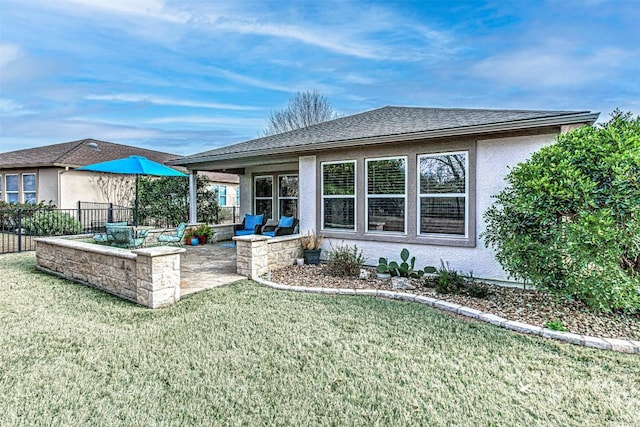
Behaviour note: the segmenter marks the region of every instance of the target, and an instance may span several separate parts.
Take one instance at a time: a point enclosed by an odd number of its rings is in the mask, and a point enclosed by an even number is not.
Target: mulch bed
[[[580,302],[563,299],[544,293],[529,289],[511,288],[486,284],[491,294],[484,298],[475,298],[462,294],[439,294],[432,287],[425,286],[424,280],[412,279],[412,285],[417,289],[411,290],[402,290],[392,289],[391,281],[376,279],[372,269],[369,279],[335,277],[327,274],[326,265],[295,265],[271,272],[271,282],[294,286],[363,289],[375,289],[406,292],[427,296],[459,304],[509,319],[537,326],[543,326],[548,321],[560,321],[565,328],[574,333],[588,336],[636,340],[640,341],[640,314],[608,313],[596,313]]]

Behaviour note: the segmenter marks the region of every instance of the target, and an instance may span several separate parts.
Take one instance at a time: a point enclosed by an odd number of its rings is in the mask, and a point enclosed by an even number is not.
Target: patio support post
[[[190,170],[189,177],[189,224],[197,224],[197,171]]]

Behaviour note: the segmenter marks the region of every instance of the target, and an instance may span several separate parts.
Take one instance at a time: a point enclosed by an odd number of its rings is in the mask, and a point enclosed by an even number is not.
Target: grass
[[[345,297],[294,293],[272,290],[248,281],[194,295],[174,307],[155,311],[133,305],[101,292],[36,272],[33,253],[0,256],[0,425],[102,425],[567,425],[633,425],[640,417],[640,356],[593,350],[516,334],[489,325],[454,319],[422,305],[362,297]]]

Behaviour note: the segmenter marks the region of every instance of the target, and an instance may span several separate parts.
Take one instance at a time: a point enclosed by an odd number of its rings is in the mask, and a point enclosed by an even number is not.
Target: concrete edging
[[[518,332],[557,340],[585,347],[635,354],[640,354],[640,341],[626,340],[594,337],[567,332],[558,331],[511,320],[454,303],[425,296],[421,296],[409,293],[371,289],[327,288],[292,286],[280,284],[259,278],[251,278],[258,283],[274,289],[300,292],[341,295],[361,295],[387,298],[424,304],[440,310],[454,313]]]

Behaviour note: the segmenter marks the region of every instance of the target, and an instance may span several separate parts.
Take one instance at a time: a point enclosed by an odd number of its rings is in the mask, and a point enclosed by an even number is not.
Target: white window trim
[[[5,201],[9,203],[9,194],[15,194],[19,197],[17,203],[20,203],[20,175],[18,174],[5,174]],[[18,186],[17,190],[13,191],[14,190],[8,190],[7,184],[7,180],[6,178],[11,176],[15,176],[17,180]]]
[[[299,174],[289,173],[281,174],[276,176],[277,182],[277,209],[278,219],[283,215],[280,211],[280,200],[294,200],[299,201],[299,196],[295,197],[285,197],[280,195],[280,189],[281,191],[280,182],[280,177],[298,177],[298,194],[299,192]],[[299,217],[299,202],[297,205],[297,211],[293,217]]]
[[[254,214],[257,214],[257,200],[270,200],[272,208],[271,211],[274,216],[276,210],[273,205],[274,203],[274,175],[255,175],[253,183],[253,210]],[[256,188],[256,181],[260,178],[267,178],[271,179],[271,197],[260,197],[256,196],[255,192]],[[266,219],[272,219],[271,217]]]
[[[321,186],[320,190],[321,194],[321,231],[355,233],[357,226],[357,183],[358,181],[357,160],[341,160],[339,161],[333,161],[321,162],[320,175],[321,173]],[[324,165],[337,164],[342,164],[345,163],[354,163],[354,195],[324,195]],[[354,225],[353,229],[339,228],[325,228],[324,203],[324,199],[330,199],[333,198],[354,198]]]
[[[464,150],[462,151],[454,151],[438,152],[419,154],[416,159],[416,193],[417,197],[416,204],[416,229],[417,237],[428,237],[454,239],[468,239],[469,231],[469,151]],[[420,159],[426,157],[433,157],[451,155],[465,154],[465,193],[421,193],[420,182]],[[421,201],[422,197],[461,197],[462,195],[465,199],[464,222],[464,235],[440,233],[421,233]]]
[[[407,235],[407,221],[408,211],[407,207],[408,189],[408,172],[407,168],[408,160],[406,156],[388,156],[390,157],[370,158],[365,159],[365,174],[364,178],[365,194],[365,204],[364,208],[365,212],[364,231],[367,234],[399,235]],[[404,194],[370,195],[368,191],[369,187],[368,178],[368,166],[370,161],[374,162],[384,160],[394,160],[399,159],[404,160],[405,172],[405,190]],[[369,222],[368,218],[369,208],[369,197],[378,198],[404,198],[404,232],[375,230],[372,231],[368,230],[368,226]]]

